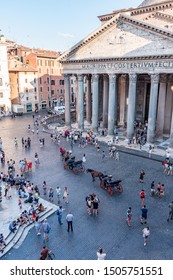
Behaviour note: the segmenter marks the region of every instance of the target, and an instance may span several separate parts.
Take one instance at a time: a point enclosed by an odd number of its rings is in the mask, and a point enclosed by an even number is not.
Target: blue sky
[[[122,8],[137,7],[143,0],[15,0],[6,0],[1,2],[0,9],[1,14],[0,19],[0,31],[5,37],[14,41],[19,44],[26,46],[45,49],[49,50],[64,51],[68,49],[81,40],[100,26],[100,20],[96,17]]]

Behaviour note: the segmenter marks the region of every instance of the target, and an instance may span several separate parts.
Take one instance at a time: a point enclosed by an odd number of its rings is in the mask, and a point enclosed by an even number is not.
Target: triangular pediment
[[[107,25],[103,25],[104,31],[102,32],[97,31],[97,36],[92,35],[86,38],[68,52],[65,53],[61,58],[62,61],[87,60],[107,59],[112,58],[119,58],[138,57],[142,56],[165,55],[173,55],[173,33],[158,28],[147,23],[141,22],[125,15],[119,15],[119,16],[111,20]],[[109,25],[109,28],[104,28],[108,25]]]
[[[144,0],[139,6],[139,7],[143,7],[152,5],[161,4],[167,2],[169,2],[169,0]]]

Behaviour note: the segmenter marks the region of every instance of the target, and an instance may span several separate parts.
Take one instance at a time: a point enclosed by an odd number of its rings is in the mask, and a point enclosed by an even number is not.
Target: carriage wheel
[[[109,195],[112,195],[113,193],[113,191],[111,187],[108,187],[107,192],[108,190]]]
[[[78,172],[77,168],[74,167],[73,170],[74,174],[76,175]]]
[[[118,192],[122,193],[123,191],[122,185],[120,183],[117,188]]]
[[[85,172],[85,167],[83,165],[80,170],[81,172]]]

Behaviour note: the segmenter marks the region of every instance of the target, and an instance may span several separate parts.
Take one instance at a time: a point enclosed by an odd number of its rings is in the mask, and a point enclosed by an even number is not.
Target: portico
[[[169,13],[172,6],[165,6],[166,4],[156,1],[155,5],[152,5],[152,10],[150,13],[147,5],[142,8],[130,9],[129,13],[123,12],[101,17],[105,22],[98,30],[86,38],[68,52],[64,53],[60,59],[63,66],[64,74],[69,77],[76,76],[78,86],[76,94],[77,104],[77,123],[79,129],[84,130],[84,118],[90,123],[93,131],[97,131],[100,121],[103,128],[107,128],[108,134],[113,136],[115,125],[123,126],[127,125],[126,137],[131,140],[134,135],[134,120],[143,123],[148,122],[147,139],[147,143],[153,143],[157,137],[163,137],[164,133],[173,135],[172,129],[173,125],[172,115],[173,107],[173,47],[171,35],[168,30],[164,30],[157,25],[155,27],[145,20],[147,12],[152,19],[151,12],[160,10],[165,13]],[[70,92],[70,88],[67,84],[65,94],[65,99],[69,100]],[[70,124],[69,115],[69,107],[67,104],[66,125]],[[170,136],[170,146],[173,145],[173,140]],[[84,100],[87,102],[84,110]],[[65,84],[69,82],[65,78]]]

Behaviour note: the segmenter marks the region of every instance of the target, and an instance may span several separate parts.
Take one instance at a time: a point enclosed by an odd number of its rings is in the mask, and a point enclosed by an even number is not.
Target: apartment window
[[[35,86],[34,91],[37,92],[37,88]]]
[[[73,84],[73,80],[71,78],[71,84]]]
[[[47,82],[49,85],[49,77],[47,77]]]
[[[48,66],[48,60],[45,60],[45,66]]]
[[[25,83],[29,82],[27,81],[29,80],[25,79]]]
[[[51,90],[51,95],[54,95],[54,90]]]
[[[34,83],[36,83],[36,78],[34,78]]]
[[[48,90],[49,93],[49,87],[47,88]]]
[[[42,66],[42,60],[40,58],[38,61],[38,66]]]
[[[59,89],[57,89],[57,94],[59,94]]]
[[[25,92],[28,93],[28,88],[25,88]]]
[[[3,84],[2,78],[0,78],[0,86],[4,85]]]
[[[39,79],[40,83],[41,85],[42,83],[42,78]]]
[[[37,96],[35,96],[35,100],[37,100]]]
[[[0,92],[0,98],[3,98],[3,92]]]
[[[39,73],[41,73],[41,68],[39,68]]]
[[[55,85],[55,80],[51,80],[51,85]]]
[[[42,87],[40,87],[40,92],[42,92]]]
[[[59,85],[64,85],[64,80],[60,80],[59,83]]]
[[[29,99],[29,97],[26,97],[27,102]]]

